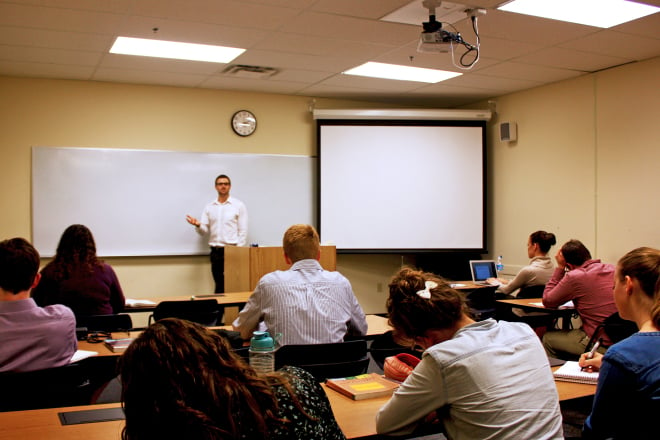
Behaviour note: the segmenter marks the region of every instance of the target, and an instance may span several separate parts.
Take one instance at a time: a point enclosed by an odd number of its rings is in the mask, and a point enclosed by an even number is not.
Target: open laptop
[[[496,264],[494,260],[470,260],[469,263],[472,277],[472,281],[477,284],[489,284],[486,280],[489,278],[496,278],[497,276]]]

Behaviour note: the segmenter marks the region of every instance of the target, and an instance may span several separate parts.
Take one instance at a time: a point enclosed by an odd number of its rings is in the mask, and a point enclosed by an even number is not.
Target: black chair
[[[602,336],[602,333],[605,333],[613,344],[625,339],[638,331],[637,324],[633,321],[626,320],[620,317],[619,313],[615,312],[604,320],[596,329],[592,335],[586,349],[591,349],[596,340]]]
[[[0,411],[12,411],[69,406],[85,405],[90,403],[92,391],[87,369],[80,364],[74,363],[65,366],[28,372],[6,372],[0,373]]]
[[[78,328],[86,328],[88,332],[109,332],[128,331],[133,328],[132,319],[130,314],[120,314],[96,315],[80,316],[76,317],[76,324]]]
[[[421,351],[414,350],[409,346],[400,345],[394,341],[392,330],[376,337],[371,343],[368,350],[376,365],[382,370],[384,367],[385,358],[402,353],[410,354],[417,357],[421,357]]]
[[[556,317],[551,314],[542,311],[536,312],[528,312],[521,316],[512,312],[515,308],[508,305],[502,305],[498,303],[497,312],[497,316],[498,320],[518,322],[524,322],[533,328],[545,327],[551,330],[555,325]],[[520,288],[515,297],[511,295],[504,295],[502,299],[519,299],[542,298],[545,284],[540,285],[528,286]]]
[[[320,382],[324,381],[329,378],[345,377],[358,375],[366,372],[369,364],[369,358],[367,350],[367,342],[363,340],[352,340],[336,343],[293,345],[286,345],[278,349],[275,354],[275,368],[278,369],[286,365],[297,366],[308,371]]]
[[[465,295],[466,302],[475,320],[479,321],[494,317],[496,316],[496,310],[497,306],[495,292],[498,286],[487,286],[473,289],[463,289],[461,290]]]
[[[154,322],[162,319],[171,317],[183,319],[201,324],[207,326],[215,326],[221,317],[216,299],[209,299],[207,300],[173,301],[162,301],[154,309],[153,314],[149,316],[148,323],[150,326],[153,317]]]
[[[521,299],[532,298],[539,298],[543,297],[543,293],[545,288],[545,284],[540,285],[527,286],[520,289],[515,298]]]

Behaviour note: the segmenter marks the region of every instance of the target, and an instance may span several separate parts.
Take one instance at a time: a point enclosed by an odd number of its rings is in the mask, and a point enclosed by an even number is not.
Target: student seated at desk
[[[514,296],[518,289],[524,288],[529,286],[544,285],[550,280],[554,270],[554,266],[550,257],[547,256],[550,249],[556,242],[555,234],[540,230],[531,234],[528,239],[527,246],[527,250],[528,256],[531,260],[529,264],[521,269],[511,281],[501,278],[489,278],[488,281],[492,282],[496,281],[500,283],[497,292]]]
[[[299,344],[334,343],[343,341],[345,336],[361,336],[366,334],[368,328],[365,315],[354,294],[349,281],[338,272],[324,270],[319,263],[321,249],[318,234],[313,226],[301,224],[290,226],[283,236],[284,259],[292,266],[286,271],[274,271],[261,278],[247,303],[233,323],[234,330],[239,331],[244,339],[249,339],[255,329],[267,330],[273,335],[281,334],[280,345]]]
[[[286,367],[275,373],[260,375],[234,353],[225,339],[198,324],[175,318],[165,318],[150,326],[129,346],[120,359],[119,370],[122,383],[122,397],[126,421],[122,440],[237,439],[345,439],[334,417],[326,394],[310,373],[295,367]]]
[[[40,277],[38,273],[40,258],[38,253],[32,245],[22,238],[0,241],[0,372],[25,372],[63,366],[68,364],[77,348],[77,342],[75,330],[75,319],[72,311],[67,306],[57,305],[40,308],[30,296],[30,289],[38,284]]]
[[[41,270],[41,282],[33,292],[33,297],[39,305],[63,304],[71,308],[76,316],[103,315],[120,313],[124,310],[125,298],[117,277],[112,267],[97,258],[95,242],[91,231],[84,225],[75,224],[66,228],[61,237],[57,247],[55,258]]]
[[[545,333],[543,337],[543,344],[549,357],[571,360],[577,360],[581,353],[587,352],[586,347],[595,330],[609,316],[616,312],[616,307],[611,293],[614,280],[614,266],[592,258],[590,253],[584,244],[577,240],[568,240],[556,254],[557,267],[545,288],[542,301],[545,307],[556,308],[569,301],[573,301],[576,310],[582,320],[582,328],[570,330],[556,330]],[[603,352],[612,343],[604,334]]]
[[[644,247],[629,252],[620,259],[615,272],[613,296],[621,318],[635,321],[640,331],[610,347],[604,356],[597,353],[589,361],[584,353],[580,359],[580,365],[600,369],[599,380],[591,415],[585,421],[583,438],[596,439],[631,439],[642,440],[658,438],[657,416],[660,412],[660,250]]]
[[[391,324],[398,333],[425,349],[422,359],[377,416],[377,430],[379,434],[402,435],[412,434],[430,416],[441,421],[449,438],[483,439],[487,438],[508,439],[541,439],[562,438],[562,421],[556,388],[547,358],[536,334],[526,324],[488,319],[477,323],[472,319],[461,295],[440,278],[432,274],[404,268],[394,277],[389,286],[390,292],[387,305]]]

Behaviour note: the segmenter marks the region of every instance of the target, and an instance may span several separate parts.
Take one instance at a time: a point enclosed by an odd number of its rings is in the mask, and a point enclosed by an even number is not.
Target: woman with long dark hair
[[[39,306],[44,306],[54,304],[63,304],[71,308],[77,317],[93,315],[115,314],[123,311],[125,304],[125,298],[117,276],[111,266],[105,263],[97,257],[95,241],[91,232],[85,225],[75,224],[66,228],[60,239],[54,259],[41,270],[41,282],[32,292],[32,296]]]
[[[274,373],[263,375],[257,373],[231,349],[225,338],[195,323],[175,318],[167,318],[158,321],[141,334],[120,357],[119,369],[122,385],[122,400],[126,418],[122,440],[143,440],[147,439],[170,440],[188,439],[205,440],[234,439],[280,439],[339,440],[345,438],[335,420],[328,400],[323,390],[310,373],[295,367],[286,367]]]

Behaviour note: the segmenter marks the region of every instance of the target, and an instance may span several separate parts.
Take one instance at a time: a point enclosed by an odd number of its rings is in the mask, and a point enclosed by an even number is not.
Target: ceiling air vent
[[[235,77],[253,79],[264,79],[274,75],[280,71],[277,68],[267,67],[235,64],[229,66],[222,71],[224,75]]]

